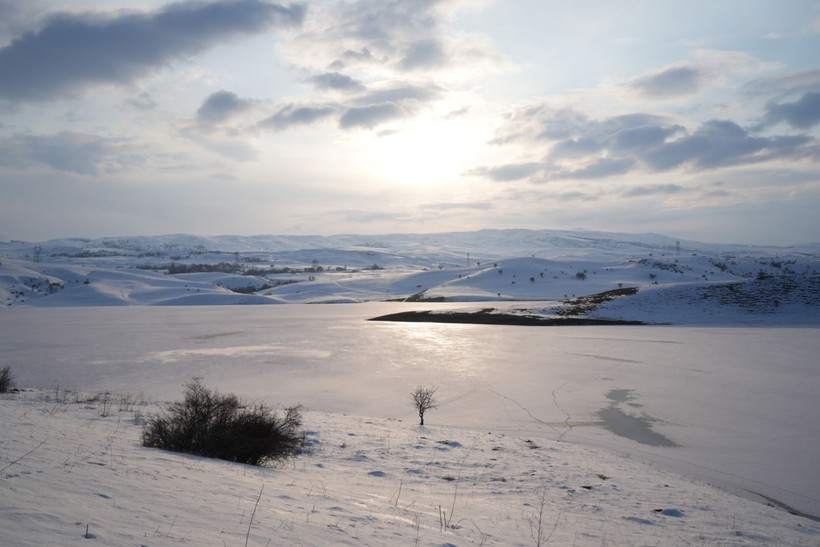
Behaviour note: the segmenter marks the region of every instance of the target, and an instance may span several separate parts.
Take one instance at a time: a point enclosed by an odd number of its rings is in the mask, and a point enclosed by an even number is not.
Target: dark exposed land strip
[[[412,311],[390,314],[369,319],[371,321],[423,322],[472,324],[514,325],[529,326],[578,326],[597,325],[601,326],[610,325],[647,325],[647,322],[637,321],[595,319],[580,317],[544,317],[529,315],[521,315],[498,313],[490,313],[491,310],[482,310],[477,312],[450,312]]]

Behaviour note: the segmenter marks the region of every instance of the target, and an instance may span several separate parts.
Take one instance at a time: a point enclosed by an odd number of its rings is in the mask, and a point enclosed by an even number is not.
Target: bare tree
[[[410,394],[410,398],[419,415],[420,421],[420,425],[424,426],[424,415],[426,411],[437,407],[438,405],[435,397],[436,389],[437,388],[420,385]]]

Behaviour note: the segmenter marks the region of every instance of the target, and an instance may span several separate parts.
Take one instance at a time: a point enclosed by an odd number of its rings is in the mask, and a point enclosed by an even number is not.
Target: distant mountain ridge
[[[521,255],[525,253],[536,254],[560,250],[595,249],[628,251],[632,248],[641,249],[674,250],[679,243],[683,251],[695,250],[702,252],[744,252],[748,253],[789,252],[820,253],[820,242],[789,246],[762,246],[706,243],[681,239],[654,233],[624,233],[572,230],[485,229],[474,231],[435,233],[398,233],[373,235],[343,234],[327,236],[311,235],[258,235],[248,236],[230,235],[204,236],[185,234],[91,238],[67,238],[36,242],[12,241],[0,243],[0,253],[7,254],[40,247],[43,253],[66,252],[77,249],[108,249],[134,253],[182,251],[187,250],[216,251],[231,253],[288,251],[325,248],[343,249],[350,248],[391,248],[395,250],[414,251],[432,247],[451,254],[472,252],[498,258]]]

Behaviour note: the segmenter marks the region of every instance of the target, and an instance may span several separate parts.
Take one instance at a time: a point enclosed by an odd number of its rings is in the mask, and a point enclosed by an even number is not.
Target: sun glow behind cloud
[[[409,185],[422,188],[435,188],[455,183],[467,166],[477,160],[475,152],[481,144],[466,126],[448,120],[434,119],[421,119],[408,124],[404,127],[393,132],[388,130],[367,144],[367,156],[373,159],[370,168],[375,176],[390,184]],[[362,137],[371,141],[372,136]]]
[[[0,112],[0,235],[37,238],[73,233],[91,235],[200,231],[252,233],[303,230],[356,232],[449,230],[474,225],[478,207],[486,227],[573,227],[659,230],[713,240],[748,230],[778,242],[817,239],[817,219],[796,203],[820,205],[820,68],[808,52],[820,48],[820,36],[810,22],[820,19],[820,7],[806,3],[750,2],[698,3],[685,9],[675,2],[563,5],[524,1],[471,3],[458,0],[322,0],[303,7],[262,0],[163,3],[152,0],[37,2],[23,10],[18,3],[0,0]],[[778,203],[765,215],[755,204]],[[186,205],[168,216],[169,201]],[[814,230],[786,228],[795,221]]]

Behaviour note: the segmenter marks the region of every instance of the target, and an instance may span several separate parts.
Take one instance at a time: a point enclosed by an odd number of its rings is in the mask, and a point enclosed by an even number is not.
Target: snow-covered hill
[[[469,302],[566,301],[623,288],[638,288],[638,292],[583,312],[591,316],[652,322],[691,323],[820,322],[820,244],[786,248],[704,244],[652,234],[615,234],[565,231],[487,230],[464,233],[314,236],[171,236],[58,240],[36,243],[0,242],[0,300],[5,306],[198,305],[356,302],[390,300]],[[553,313],[553,308],[541,307],[542,313]]]

